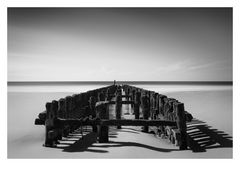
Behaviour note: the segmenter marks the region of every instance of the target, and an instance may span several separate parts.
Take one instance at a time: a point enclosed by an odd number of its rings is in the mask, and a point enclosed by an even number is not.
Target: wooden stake
[[[46,106],[46,114],[47,114],[45,122],[45,142],[44,146],[48,147],[52,147],[53,145],[53,139],[49,138],[48,132],[53,128],[53,122],[52,118],[51,105],[53,103],[48,103],[50,102],[46,103],[45,108]]]
[[[109,119],[109,115],[108,102],[97,102],[96,105],[97,117],[101,119]],[[98,134],[99,140],[98,138],[99,143],[105,143],[109,141],[108,138],[108,126],[102,125],[98,125]]]
[[[143,96],[142,99],[142,106],[143,118],[147,120],[148,120],[150,114],[149,105],[149,98],[147,96]],[[144,132],[148,132],[149,129],[148,126],[144,126],[143,131]]]
[[[96,100],[95,97],[91,96],[89,101],[90,113],[92,117],[92,118],[96,118],[96,106],[95,108],[96,104]],[[97,127],[98,126],[94,125],[92,127],[93,132],[97,132]]]
[[[182,103],[177,102],[174,104],[177,117],[177,126],[179,130],[180,134],[179,149],[182,150],[186,150],[187,148],[187,141],[186,122],[184,107],[184,104]]]
[[[120,120],[121,118],[122,105],[121,101],[122,103],[122,98],[120,93],[118,93],[116,97],[116,108],[115,106],[116,119]],[[117,126],[118,129],[121,129],[121,126]]]
[[[140,117],[140,112],[141,98],[141,92],[137,92],[135,96],[134,109],[135,119],[139,119]]]

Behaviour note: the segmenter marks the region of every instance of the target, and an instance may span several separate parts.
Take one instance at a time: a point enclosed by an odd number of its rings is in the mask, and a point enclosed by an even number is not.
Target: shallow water
[[[38,82],[40,83],[33,83],[35,84],[30,83],[16,84],[12,83],[11,85],[8,85],[8,92],[68,92],[79,93],[98,88],[104,87],[111,84],[105,83],[107,84],[101,83],[97,84],[97,83],[84,84],[68,83],[50,83],[52,84]],[[232,90],[232,85],[225,85],[217,84],[215,85],[206,83],[202,84],[201,83],[197,84],[176,84],[172,83],[166,84],[141,84],[139,83],[135,85],[134,86],[161,93],[177,92],[182,91],[206,91],[227,90]]]

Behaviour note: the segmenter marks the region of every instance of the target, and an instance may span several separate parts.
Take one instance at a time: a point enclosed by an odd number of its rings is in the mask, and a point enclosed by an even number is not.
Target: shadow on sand
[[[205,152],[208,150],[206,149],[221,148],[231,148],[233,145],[232,137],[222,131],[216,130],[218,129],[213,129],[212,127],[207,125],[205,122],[195,119],[193,119],[192,122],[187,123],[188,143],[188,144],[190,148],[193,152]]]
[[[107,148],[114,147],[133,147],[145,148],[154,151],[160,152],[164,152],[179,151],[177,147],[172,149],[168,149],[164,148],[154,147],[150,145],[133,142],[108,141],[108,143],[94,144],[97,143],[97,133],[92,132],[88,131],[85,131],[85,135],[82,137],[79,131],[74,132],[67,137],[61,141],[57,148],[63,149],[63,152],[85,152],[104,153],[108,153]],[[194,152],[205,152],[209,149],[218,148],[231,148],[233,145],[232,137],[222,131],[220,131],[209,126],[205,122],[195,119],[188,123],[187,124],[188,144],[190,149]],[[114,129],[109,130],[109,138],[117,138],[119,132],[128,132],[134,134],[139,134],[140,131],[135,129],[129,128],[122,128],[122,130]],[[104,147],[106,149],[100,149]]]
[[[92,147],[106,148],[115,147],[125,147],[127,146],[132,147],[132,146],[136,147],[145,148],[151,150],[161,152],[165,152],[178,151],[180,150],[174,149],[168,149],[155,147],[144,144],[133,142],[124,142],[114,141],[110,141],[105,145],[92,145]]]
[[[169,149],[154,147],[149,145],[133,142],[131,142],[109,141],[108,143],[97,143],[97,137],[97,133],[91,132],[88,133],[82,137],[76,136],[74,135],[79,135],[79,133],[75,132],[75,134],[71,134],[71,136],[69,136],[61,141],[57,148],[62,149],[63,149],[63,152],[85,152],[104,153],[108,153],[107,148],[116,147],[128,147],[126,146],[132,147],[136,147],[145,148],[153,151],[164,152],[178,151],[178,149]],[[116,138],[118,134],[118,132],[127,132],[131,133],[140,134],[138,132],[129,130],[120,130],[114,129],[109,131],[109,138]],[[67,141],[75,141],[74,143],[70,142],[70,143]],[[78,138],[78,140],[74,139]],[[98,144],[94,144],[94,143],[96,143]]]

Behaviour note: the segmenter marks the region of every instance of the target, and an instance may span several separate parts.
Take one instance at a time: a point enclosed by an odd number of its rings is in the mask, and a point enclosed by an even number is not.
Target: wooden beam
[[[132,96],[130,95],[123,95],[120,97],[125,98],[130,98]]]
[[[120,125],[125,126],[176,126],[176,122],[171,121],[157,120],[150,120],[136,119],[138,120],[124,119],[119,120],[113,119],[108,120],[106,119],[99,119],[95,120],[89,119],[85,121],[78,119],[58,119],[56,123],[57,123],[60,125],[71,125],[75,124],[82,125],[99,125],[112,126],[116,126]]]
[[[176,122],[169,121],[155,120],[149,120],[137,119],[138,120],[125,119],[119,120],[113,119],[109,120],[101,120],[101,123],[104,125],[113,126],[117,125],[128,126],[163,126],[161,125],[166,126],[176,126]]]
[[[121,104],[134,104],[134,102],[132,101],[122,101]],[[108,105],[109,104],[116,104],[116,102],[114,101],[109,101]]]

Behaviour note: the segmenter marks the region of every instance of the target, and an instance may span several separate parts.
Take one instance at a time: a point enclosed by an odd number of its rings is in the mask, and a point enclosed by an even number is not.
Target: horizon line
[[[211,85],[233,85],[233,81],[116,81],[116,84],[180,84],[199,84],[204,85],[202,84]],[[10,85],[18,85],[23,84],[27,85],[27,84],[31,85],[46,84],[52,85],[57,83],[62,84],[114,84],[114,81],[7,81],[7,84]]]

